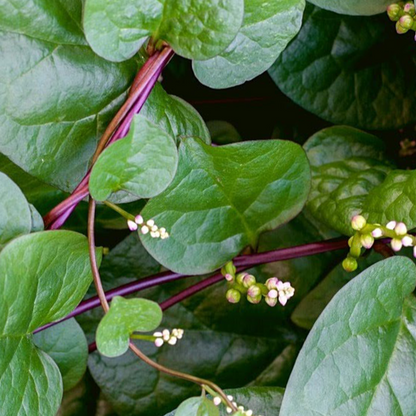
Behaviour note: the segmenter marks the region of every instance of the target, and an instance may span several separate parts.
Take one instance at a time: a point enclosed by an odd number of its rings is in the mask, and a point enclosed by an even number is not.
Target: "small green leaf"
[[[62,376],[64,390],[68,390],[74,387],[81,379],[86,371],[88,355],[88,345],[84,334],[80,326],[74,319],[70,319],[40,332],[34,335],[33,340],[36,346],[48,354],[57,364]]]
[[[206,398],[202,397],[194,397],[188,399],[181,404],[175,412],[175,416],[219,416],[219,411],[212,401]]]
[[[101,321],[98,327],[96,339],[98,349],[100,353],[108,357],[116,357],[125,353],[128,349],[129,339],[131,334],[136,331],[141,332],[148,332],[157,328],[160,324],[163,314],[158,304],[152,301],[145,299],[127,299],[117,296],[112,300],[110,309]]]
[[[32,215],[30,207],[25,197],[20,189],[8,176],[0,172],[0,250],[12,239],[18,236],[29,233],[32,228]]]
[[[270,75],[282,92],[305,109],[334,124],[346,124],[365,129],[375,130],[399,128],[416,121],[416,112],[408,110],[416,106],[416,78],[412,76],[415,72],[416,62],[413,58],[413,43],[399,38],[386,15],[370,17],[356,17],[339,15],[309,5],[306,10],[302,28],[298,35],[279,57],[270,70]],[[357,0],[364,5],[370,2]],[[340,0],[344,5],[348,1]]]
[[[84,9],[84,24],[87,40],[96,53],[112,61],[121,61],[133,56],[149,37],[166,40],[179,55],[193,59],[208,59],[223,51],[234,39],[241,25],[244,11],[244,0],[223,0],[219,3],[215,0],[206,0],[202,3],[195,0],[144,0],[139,3],[132,0],[125,1],[95,0],[87,0]]]
[[[247,245],[255,246],[260,233],[274,228],[288,221],[299,213],[303,206],[309,191],[310,172],[306,157],[300,146],[291,142],[274,140],[238,143],[221,147],[210,147],[195,139],[186,139],[181,143],[179,168],[174,180],[168,189],[148,203],[142,213],[145,218],[154,218],[156,224],[167,229],[171,237],[164,240],[142,237],[143,244],[153,257],[166,267],[177,272],[187,274],[191,273],[202,274],[216,269],[235,256]]]
[[[386,415],[412,415],[416,406],[416,394],[414,388],[416,377],[414,370],[416,363],[416,300],[411,294],[416,284],[416,267],[412,261],[403,257],[392,257],[376,264],[367,269],[345,286],[337,293],[319,318],[309,335],[300,353],[288,383],[282,405],[281,416],[314,416],[318,414],[323,416]]]
[[[208,121],[207,124],[213,142],[218,145],[222,145],[229,144],[237,142],[242,141],[242,139],[239,133],[235,127],[231,124],[225,121],[219,120],[214,120],[212,121]]]
[[[160,128],[141,115],[135,115],[129,133],[126,137],[112,144],[99,157],[91,172],[90,185],[90,191],[93,198],[100,201],[108,199],[111,194],[121,190],[130,193],[134,199],[143,198],[151,198],[162,192],[171,182],[175,174],[178,161],[177,149],[173,138],[166,133]]]
[[[388,5],[392,3],[392,0],[364,0],[366,1],[358,0],[310,0],[312,4],[331,11],[342,14],[353,15],[372,15],[385,12]]]
[[[226,88],[236,86],[254,78],[267,70],[275,61],[290,41],[298,32],[301,26],[303,12],[305,5],[305,0],[285,0],[264,2],[263,0],[245,0],[245,12],[243,25],[235,38],[225,51],[211,59],[203,61],[193,61],[193,68],[196,76],[202,83],[212,88]]]
[[[4,337],[0,334],[0,349],[1,353],[0,362],[0,396],[1,410],[4,415],[11,416],[31,415],[54,416],[59,407],[62,395],[62,379],[56,363],[45,353],[37,348],[28,337]]]
[[[384,145],[382,141],[371,135],[350,127],[336,126],[319,131],[307,141],[304,146],[311,164],[312,174],[312,188],[308,200],[307,207],[317,220],[339,232],[348,235],[353,233],[350,222],[353,216],[362,212],[370,199],[369,193],[384,181],[391,168],[390,164],[385,162]]]

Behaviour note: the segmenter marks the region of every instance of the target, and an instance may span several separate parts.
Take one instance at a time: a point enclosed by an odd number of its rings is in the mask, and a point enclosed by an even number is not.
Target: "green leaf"
[[[364,0],[366,1],[358,0],[311,0],[311,4],[312,3],[320,7],[337,13],[351,15],[372,15],[385,12],[388,5],[393,2],[390,0]]]
[[[341,263],[334,267],[314,289],[303,298],[296,308],[291,316],[293,322],[300,327],[310,330],[322,312],[336,293],[346,284],[357,275],[371,265],[384,258],[375,252],[371,252],[369,256],[361,258],[358,263],[358,269],[353,272],[346,272]]]
[[[62,379],[58,368],[54,361],[45,353],[38,349],[28,337],[4,337],[0,335],[0,349],[1,353],[0,364],[0,399],[3,414],[9,416],[17,416],[28,414],[47,416],[55,416],[62,398]]]
[[[247,410],[253,410],[253,415],[274,416],[279,416],[280,408],[283,397],[284,389],[276,387],[248,387],[250,388],[230,389],[225,391],[227,395],[232,395],[237,404],[243,406]],[[170,413],[165,416],[179,416],[179,407],[176,411]],[[223,406],[221,406],[221,416],[226,416],[227,414]],[[195,413],[189,415],[193,416]],[[234,415],[238,416],[238,413]]]
[[[304,108],[334,124],[346,124],[366,129],[396,129],[416,121],[416,113],[410,110],[416,105],[416,95],[412,93],[416,88],[416,80],[413,76],[415,71],[416,61],[412,59],[413,53],[413,41],[408,38],[398,38],[389,20],[385,15],[373,17],[354,17],[339,15],[311,6],[307,7],[303,26],[298,35],[280,56],[270,70],[270,75],[284,94]],[[369,4],[366,0],[360,4]]]
[[[28,173],[48,183],[67,191],[72,190],[83,177],[86,172],[98,138],[121,103],[137,69],[137,62],[132,60],[121,64],[114,64],[100,58],[86,45],[80,25],[81,0],[68,0],[64,2],[53,2],[46,0],[20,2],[17,8],[15,2],[6,0],[0,12],[0,48],[2,81],[0,85],[0,122],[2,129],[0,140],[0,151]]]
[[[0,250],[11,240],[16,237],[30,232],[32,228],[32,218],[31,209],[24,195],[17,185],[7,176],[0,172]]]
[[[299,213],[303,206],[309,191],[310,172],[306,157],[299,146],[291,142],[273,140],[238,143],[222,147],[210,147],[195,139],[185,139],[180,146],[179,167],[174,180],[168,189],[148,203],[142,213],[145,219],[153,218],[160,227],[165,227],[171,236],[166,240],[158,240],[142,236],[143,245],[155,259],[166,267],[177,272],[187,274],[202,274],[216,269],[235,256],[247,245],[256,246],[259,233],[274,228],[288,221]]]
[[[117,296],[112,300],[110,309],[101,321],[98,327],[96,340],[98,349],[100,353],[108,357],[116,357],[125,353],[128,349],[129,339],[133,332],[149,332],[154,330],[160,325],[163,314],[161,309],[157,303],[146,299],[125,299],[122,297]]]
[[[212,121],[208,121],[207,124],[213,142],[218,145],[222,145],[229,144],[237,142],[242,141],[242,139],[239,133],[235,127],[231,124],[226,121],[218,120],[214,120]]]
[[[88,41],[96,53],[112,61],[121,61],[133,56],[149,37],[166,40],[179,55],[193,59],[208,59],[223,51],[234,39],[241,25],[244,11],[244,0],[224,0],[220,2],[213,0],[201,2],[193,0],[146,0],[139,3],[132,1],[86,0],[84,12],[84,27]]]
[[[411,415],[416,407],[416,395],[413,387],[416,382],[415,368],[416,334],[416,300],[410,293],[414,290],[416,282],[416,268],[411,260],[401,257],[392,257],[370,267],[349,283],[336,294],[311,331],[298,358],[287,387],[282,405],[281,416],[298,415],[347,416],[385,414],[394,415],[398,414]]]
[[[353,233],[350,222],[354,215],[362,213],[371,197],[371,191],[383,182],[391,169],[390,163],[385,162],[384,145],[382,141],[371,135],[349,127],[335,126],[321,131],[312,136],[304,145],[308,157],[311,164],[312,176],[312,187],[307,206],[316,219],[341,233],[348,235]]]
[[[74,319],[70,319],[40,332],[34,335],[33,340],[36,346],[48,354],[55,361],[59,368],[62,378],[64,390],[72,389],[81,379],[86,371],[88,355],[88,345],[84,334],[80,326]]]
[[[182,138],[189,137],[198,137],[209,145],[211,141],[209,131],[204,121],[198,112],[190,104],[178,97],[166,93],[160,84],[156,84],[141,111],[140,115],[144,116],[165,131],[169,135],[175,138],[178,144]]]
[[[175,412],[175,416],[219,416],[219,411],[212,401],[206,398],[202,397],[194,397],[188,399],[181,404]]]
[[[167,188],[174,176],[177,168],[178,158],[177,148],[173,139],[160,128],[141,115],[135,115],[129,133],[126,137],[112,144],[101,154],[92,170],[90,180],[90,191],[93,198],[100,201],[108,199],[111,194],[120,191],[128,192],[132,195],[133,199],[154,197]]]
[[[92,280],[89,260],[87,240],[85,236],[67,231],[50,231],[36,233],[16,238],[6,246],[0,254],[0,343],[2,354],[0,358],[0,397],[3,411],[9,416],[20,415],[28,409],[44,416],[54,416],[58,409],[62,394],[62,379],[57,366],[47,354],[37,349],[32,342],[31,332],[40,326],[62,318],[75,308],[85,294]],[[97,255],[100,261],[101,254],[98,250]]]
[[[157,0],[143,0],[139,2],[120,0],[85,0],[83,24],[87,40],[95,52],[106,59],[118,62],[131,58],[140,48],[152,33],[157,30],[163,15],[164,6],[163,1]]]
[[[32,204],[29,204],[29,208],[31,213],[31,232],[36,232],[43,231],[44,229],[44,224],[42,216],[40,214]]]
[[[305,6],[305,0],[285,0],[266,2],[259,0],[245,0],[245,12],[243,25],[235,38],[225,51],[211,59],[203,61],[193,61],[193,68],[196,76],[200,82],[212,88],[226,88],[242,84],[256,77],[269,69],[293,37],[298,33],[301,26],[303,13]]]
[[[416,171],[394,170],[387,175],[383,183],[378,186],[371,191],[368,196],[362,212],[369,222],[384,224],[391,220],[401,221],[405,223],[409,229],[416,227]]]

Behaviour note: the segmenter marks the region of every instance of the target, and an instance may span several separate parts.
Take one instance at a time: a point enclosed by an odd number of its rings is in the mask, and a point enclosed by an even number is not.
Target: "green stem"
[[[131,214],[119,207],[119,206],[108,201],[104,201],[103,203],[107,206],[115,211],[125,218],[127,220],[135,221],[135,217]]]

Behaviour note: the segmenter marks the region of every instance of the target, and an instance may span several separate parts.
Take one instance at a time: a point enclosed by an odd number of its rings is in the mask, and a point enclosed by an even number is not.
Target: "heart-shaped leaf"
[[[366,1],[358,0],[311,0],[310,2],[320,7],[337,13],[351,15],[372,15],[385,12],[388,5],[393,2],[390,0],[364,0]]]
[[[0,254],[0,341],[2,354],[0,358],[0,397],[3,412],[9,416],[17,416],[29,409],[46,416],[55,416],[62,394],[62,380],[57,366],[49,356],[35,347],[30,334],[38,327],[66,316],[83,298],[92,279],[89,261],[87,240],[85,236],[69,231],[50,231],[26,235],[15,239],[6,246]],[[99,250],[96,255],[100,261],[101,254]]]
[[[63,385],[64,390],[72,389],[81,379],[86,371],[88,355],[88,345],[84,333],[78,323],[74,319],[70,319],[40,332],[35,334],[33,338],[35,345],[50,356],[58,366],[62,377]]]
[[[127,299],[117,296],[112,300],[110,309],[103,318],[98,326],[96,340],[98,349],[100,353],[108,357],[116,357],[125,353],[128,349],[129,339],[131,334],[136,331],[141,332],[148,332],[157,328],[160,324],[163,314],[159,305],[155,302],[145,299]]]
[[[244,11],[244,0],[224,0],[219,3],[215,0],[206,0],[202,3],[193,1],[173,0],[143,0],[138,3],[133,0],[87,0],[84,9],[84,27],[88,41],[96,53],[105,58],[114,61],[122,61],[133,56],[149,36],[167,41],[178,54],[188,58],[199,59],[208,59],[223,51],[235,37],[241,25]]]
[[[293,142],[273,140],[238,143],[221,147],[210,147],[195,139],[185,139],[180,146],[179,167],[174,180],[167,190],[149,202],[143,211],[144,218],[153,218],[160,227],[165,227],[171,236],[165,240],[142,237],[143,244],[153,257],[166,267],[177,272],[187,274],[193,273],[202,274],[216,269],[235,256],[247,245],[256,246],[258,237],[261,232],[272,229],[288,221],[299,213],[305,203],[309,190],[310,173],[307,160],[302,148]]]
[[[416,105],[416,78],[412,75],[415,73],[416,61],[410,58],[413,54],[413,41],[411,37],[398,39],[389,19],[385,15],[372,17],[353,17],[336,14],[309,5],[306,9],[304,23],[298,35],[280,56],[270,70],[270,75],[281,90],[299,105],[330,122],[350,125],[366,129],[395,129],[416,121],[416,112],[409,110]],[[367,0],[359,2],[367,4]]]
[[[128,192],[133,195],[133,199],[154,197],[163,191],[171,182],[175,174],[178,161],[178,154],[174,139],[160,128],[141,115],[135,115],[129,132],[126,137],[112,144],[101,154],[92,170],[90,179],[89,188],[93,198],[100,201],[108,199],[111,194],[120,191]]]
[[[243,25],[235,38],[225,51],[211,59],[203,61],[193,61],[193,68],[196,76],[202,83],[212,88],[227,88],[241,84],[256,77],[267,70],[275,61],[290,41],[298,32],[301,26],[305,0],[285,0],[266,2],[259,0],[245,0],[245,12]]]
[[[403,257],[392,257],[376,264],[367,269],[349,283],[335,295],[312,329],[300,353],[288,383],[283,401],[280,416],[298,415],[347,416],[384,414],[389,415],[412,415],[416,407],[416,394],[414,387],[416,380],[416,301],[410,293],[414,290],[416,283],[416,267],[412,261]]]
[[[30,206],[22,192],[16,184],[6,175],[0,172],[0,251],[7,242],[16,237],[30,232],[32,228],[32,218]]]
[[[307,141],[304,146],[311,164],[312,176],[312,188],[308,200],[307,207],[315,217],[326,225],[344,234],[349,235],[353,233],[350,222],[352,217],[363,212],[368,203],[372,199],[368,194],[385,180],[391,168],[390,164],[385,162],[384,145],[382,141],[371,135],[350,127],[336,126],[319,131]]]

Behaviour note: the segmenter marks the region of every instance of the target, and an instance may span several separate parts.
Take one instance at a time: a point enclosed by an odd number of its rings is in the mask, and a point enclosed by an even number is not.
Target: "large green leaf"
[[[413,76],[416,65],[413,50],[413,39],[409,37],[398,38],[386,16],[368,17],[351,17],[336,14],[310,6],[306,10],[303,26],[297,37],[284,51],[270,70],[270,75],[281,90],[299,105],[330,122],[346,124],[367,129],[392,129],[401,127],[416,120],[416,113],[411,110],[416,104],[416,80]]]
[[[182,403],[178,408],[175,413],[176,416],[219,416],[219,412],[218,408],[214,405],[213,401],[205,397],[193,397],[188,399]]]
[[[230,389],[225,391],[228,395],[232,395],[238,405],[243,405],[246,410],[253,410],[253,415],[274,416],[279,416],[281,404],[283,397],[284,389],[276,387],[249,387],[251,388]],[[220,415],[223,416],[228,415],[222,405]],[[165,416],[180,416],[175,411]]]
[[[0,361],[0,395],[3,413],[11,416],[24,414],[22,408],[47,416],[55,416],[62,394],[62,381],[58,368],[49,356],[37,349],[32,342],[31,332],[40,326],[64,317],[80,302],[92,280],[89,260],[87,239],[82,235],[67,231],[51,231],[26,235],[15,239],[4,248],[0,255],[0,339],[2,354]]]
[[[84,333],[75,319],[71,319],[49,328],[34,335],[33,340],[36,346],[51,356],[58,366],[62,376],[63,386],[64,390],[72,389],[81,379],[86,371],[88,355],[88,345]]]
[[[273,140],[238,143],[221,147],[210,147],[198,140],[185,139],[180,146],[179,167],[174,180],[167,190],[149,202],[143,211],[143,216],[148,219],[153,218],[160,227],[165,227],[171,236],[167,239],[158,241],[142,236],[142,240],[146,248],[154,258],[166,267],[177,272],[188,274],[193,273],[200,274],[214,270],[235,256],[247,245],[256,246],[259,233],[276,227],[296,216],[304,205],[309,189],[310,173],[307,161],[302,149],[298,145],[291,142]]]
[[[305,5],[305,0],[277,0],[264,2],[263,0],[245,0],[245,12],[243,24],[236,37],[224,52],[209,60],[193,62],[193,68],[196,76],[202,83],[212,88],[226,88],[241,84],[256,77],[267,70],[274,62],[290,41],[298,32],[301,26],[303,12]]]
[[[0,85],[0,123],[2,127],[0,150],[21,168],[42,180],[67,191],[73,189],[87,171],[89,159],[94,151],[97,139],[124,97],[137,69],[137,62],[131,61],[120,64],[114,64],[100,58],[86,45],[79,23],[81,8],[81,0],[69,0],[65,2],[39,0],[21,1],[18,8],[15,1],[4,0],[0,13],[0,53],[2,57],[0,67],[2,75]]]
[[[304,146],[311,164],[312,176],[312,188],[308,200],[307,206],[311,213],[320,221],[341,233],[348,235],[353,233],[350,222],[353,216],[362,212],[373,199],[370,195],[373,190],[384,181],[391,168],[390,164],[385,162],[384,145],[382,141],[371,135],[349,127],[337,126],[322,130],[311,137]]]
[[[311,0],[311,3],[323,8],[337,13],[351,15],[372,15],[385,12],[388,5],[393,2],[390,0],[324,0]]]
[[[416,282],[416,268],[412,261],[403,257],[393,257],[373,265],[354,279],[338,292],[315,324],[303,347],[289,381],[282,404],[281,416],[297,415],[348,416],[375,415],[413,415],[416,408],[416,393],[414,387],[416,380],[416,300],[410,293],[414,290]]]
[[[4,337],[0,335],[0,349],[1,353],[0,364],[0,398],[3,414],[9,416],[34,415],[55,416],[62,397],[62,379],[58,368],[54,361],[45,353],[37,348],[28,337]]]
[[[162,320],[162,311],[159,305],[152,301],[145,299],[124,299],[123,297],[117,296],[112,300],[110,309],[101,321],[98,327],[96,340],[98,349],[100,353],[108,357],[116,357],[125,353],[128,349],[130,335],[135,331],[142,332],[149,332],[155,330],[160,324]]]
[[[0,172],[0,251],[7,242],[17,236],[29,233],[32,228],[31,209],[24,195],[17,185],[6,175]]]
[[[144,0],[138,3],[132,0],[119,0],[115,1],[105,0],[86,0],[84,12],[84,26],[88,42],[98,54],[112,61],[121,61],[132,57],[150,36],[167,41],[177,53],[187,58],[202,59],[211,58],[225,49],[235,37],[242,23],[244,7],[244,0],[224,0],[220,2],[212,0],[202,2],[193,0]]]
[[[89,185],[90,192],[93,198],[100,201],[108,199],[111,194],[120,191],[128,192],[132,197],[128,199],[149,198],[154,197],[166,189],[171,182],[176,172],[178,160],[178,153],[174,139],[160,128],[141,115],[136,115],[133,120],[128,135],[110,146],[101,154],[92,170]]]

